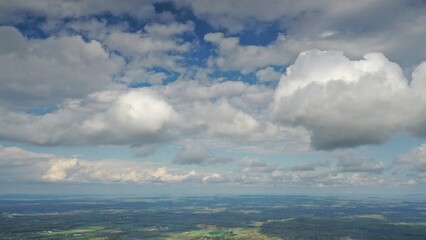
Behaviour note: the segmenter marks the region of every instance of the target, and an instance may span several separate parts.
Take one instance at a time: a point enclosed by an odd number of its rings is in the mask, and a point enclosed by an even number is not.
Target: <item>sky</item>
[[[342,0],[261,1],[189,0],[176,1],[48,0],[0,0],[0,194],[137,194],[141,195],[296,194],[426,194],[426,28],[426,5],[425,1],[369,0],[352,1]]]

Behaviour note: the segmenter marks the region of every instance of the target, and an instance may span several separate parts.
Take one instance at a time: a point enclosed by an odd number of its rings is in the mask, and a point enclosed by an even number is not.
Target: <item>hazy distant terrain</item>
[[[323,197],[291,196],[252,196],[218,197],[140,198],[134,197],[118,198],[96,197],[52,198],[48,200],[39,200],[35,198],[19,198],[12,196],[3,196],[0,201],[0,239],[129,239],[133,240],[146,239],[154,240],[163,239],[403,239],[426,239],[426,200],[417,198],[405,199]]]

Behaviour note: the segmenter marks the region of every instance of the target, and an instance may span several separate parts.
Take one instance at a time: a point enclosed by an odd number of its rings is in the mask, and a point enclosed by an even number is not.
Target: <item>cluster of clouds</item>
[[[136,156],[147,157],[166,144],[177,144],[182,146],[170,160],[170,166],[186,167],[239,165],[236,174],[183,172],[121,160],[90,161],[79,159],[61,158],[52,154],[39,154],[16,148],[3,148],[0,163],[7,169],[17,169],[28,178],[46,181],[153,182],[176,182],[189,181],[244,184],[254,183],[331,185],[400,182],[389,177],[385,163],[349,155],[339,156],[335,165],[328,162],[310,162],[286,168],[248,157],[239,160],[213,153],[213,148],[243,153],[269,154],[343,149],[372,144],[381,144],[402,132],[423,139],[426,135],[426,71],[424,40],[426,36],[426,9],[421,1],[410,3],[398,1],[360,1],[355,4],[344,1],[328,0],[327,4],[314,1],[217,1],[207,4],[197,1],[184,0],[172,4],[176,12],[189,10],[195,15],[179,21],[171,10],[157,11],[156,4],[162,1],[125,1],[41,1],[0,1],[0,140],[46,146],[75,146],[118,145],[132,148]],[[413,178],[406,180],[412,183],[425,182],[424,145],[396,157],[392,167],[415,166]],[[263,44],[244,43],[244,32],[266,26],[275,32],[270,42]],[[37,17],[33,27],[43,33],[38,35],[22,27],[32,17]],[[202,33],[197,25],[201,19],[210,25],[210,32]],[[9,176],[14,172],[2,171]]]
[[[206,20],[213,26],[220,29],[224,28],[231,33],[238,33],[248,29],[255,29],[262,30],[265,25],[272,25],[286,32],[286,39],[282,44],[288,46],[278,48],[285,53],[297,53],[314,48],[330,50],[342,50],[351,57],[360,57],[369,52],[383,52],[392,59],[396,59],[402,64],[409,67],[415,65],[422,60],[426,52],[423,42],[426,36],[426,31],[424,27],[426,19],[424,18],[426,10],[422,1],[404,2],[406,1],[366,0],[359,1],[355,4],[349,1],[328,0],[323,2],[311,1],[268,1],[244,0],[237,3],[226,1],[214,1],[214,4],[207,4],[197,1],[188,0],[177,3],[178,5],[190,7],[196,16]]]
[[[72,146],[97,145],[122,145],[136,147],[156,146],[183,138],[197,138],[208,137],[205,141],[216,139],[224,144],[228,141],[235,143],[239,140],[249,143],[261,142],[266,138],[276,138],[280,141],[298,138],[297,131],[289,131],[284,127],[275,126],[263,119],[263,115],[255,108],[248,109],[257,105],[262,106],[265,98],[271,99],[271,90],[263,92],[258,90],[265,87],[258,87],[239,82],[227,82],[204,86],[192,81],[169,84],[165,87],[139,88],[128,90],[106,90],[94,92],[81,99],[68,99],[57,105],[57,109],[51,112],[40,115],[18,111],[11,111],[2,107],[0,121],[0,137],[6,140],[29,143],[39,145],[55,146],[59,145]],[[178,98],[173,97],[183,87],[187,93],[181,92]],[[291,133],[281,138],[281,135],[287,132]],[[190,92],[198,92],[199,96],[194,95]]]
[[[198,1],[186,0],[172,3],[176,11],[192,11],[196,18],[205,21],[215,29],[222,30],[230,35],[235,35],[247,30],[274,27],[279,32],[286,33],[278,36],[274,44],[264,48],[253,46],[245,47],[238,43],[238,39],[234,37],[225,37],[218,32],[205,35],[207,41],[212,41],[220,46],[221,57],[218,63],[225,62],[241,67],[245,70],[256,68],[254,62],[264,64],[256,59],[246,62],[236,56],[247,57],[257,52],[263,61],[274,64],[289,64],[299,52],[314,48],[330,50],[342,50],[351,57],[360,57],[369,52],[383,52],[392,59],[398,61],[406,67],[410,67],[423,60],[426,51],[423,46],[423,40],[426,35],[424,15],[426,11],[422,1],[404,2],[406,1],[366,0],[359,1],[355,4],[349,1],[329,0],[319,3],[315,1],[265,1],[261,3],[255,0],[246,0],[236,3],[225,1],[213,1],[208,4]],[[125,31],[126,24],[107,24],[99,18],[90,18],[107,13],[115,17],[130,16],[140,21],[148,21],[167,22],[174,21],[173,13],[168,10],[161,12],[156,11],[155,5],[165,1],[138,1],[128,0],[123,3],[117,3],[113,1],[65,1],[38,0],[30,2],[25,1],[3,2],[0,6],[1,22],[12,25],[24,22],[26,16],[47,18],[46,23],[42,23],[42,29],[55,32],[66,30],[72,33],[89,34],[91,38],[100,40],[108,34],[108,29],[121,29],[125,33],[116,32],[114,36],[139,46],[140,38],[144,38],[146,31],[129,33]],[[192,30],[190,25],[180,27],[151,32],[163,36],[176,34],[180,31]],[[177,45],[166,41],[164,47]],[[148,38],[145,42],[154,43]],[[126,48],[130,46],[120,46]],[[235,58],[235,63],[231,62]]]
[[[167,85],[156,85],[148,88],[130,89],[116,82],[126,78],[133,60],[126,65],[124,58],[108,50],[109,48],[96,40],[86,41],[80,36],[63,36],[44,39],[26,39],[15,27],[0,27],[3,39],[0,60],[3,64],[1,68],[4,73],[0,78],[2,100],[0,123],[1,127],[0,134],[2,139],[42,145],[97,145],[108,144],[140,146],[145,145],[158,146],[158,143],[169,142],[180,134],[191,136],[203,133],[217,138],[248,139],[261,142],[265,136],[271,137],[278,136],[278,132],[288,130],[270,124],[264,118],[267,106],[272,101],[273,89],[260,85],[252,85],[239,81],[221,81],[205,82],[183,79]],[[186,25],[151,25],[144,28],[152,35],[167,36],[166,32],[177,33],[191,29]],[[37,114],[38,106],[52,106],[51,112]],[[166,53],[169,49],[163,41],[154,44],[163,47]],[[157,57],[161,55],[151,48],[148,55]],[[120,77],[116,76],[121,69],[124,75]],[[137,81],[138,77],[134,76],[130,78]],[[123,44],[130,47],[135,44]]]
[[[402,68],[379,53],[368,53],[360,60],[350,60],[342,52],[312,50],[301,53],[293,65],[289,66],[276,89],[261,85],[252,85],[239,81],[227,81],[204,84],[193,80],[179,81],[170,84],[129,90],[120,88],[92,92],[84,98],[69,98],[57,105],[55,111],[40,116],[19,111],[11,111],[6,107],[2,107],[2,111],[0,136],[4,139],[28,142],[43,145],[54,145],[58,144],[79,145],[101,144],[136,145],[153,144],[170,141],[175,138],[184,136],[191,137],[201,134],[216,138],[252,141],[278,140],[286,131],[280,128],[302,127],[310,136],[311,145],[316,149],[330,150],[368,144],[381,144],[398,132],[405,131],[419,137],[425,137],[424,127],[426,112],[426,100],[422,93],[425,91],[426,63],[422,63],[414,69],[410,83],[404,75]],[[28,89],[26,81],[38,81],[36,78],[3,75],[4,91],[15,90],[21,94],[29,90],[40,95],[58,94],[55,88],[68,89],[58,84],[35,86],[46,90],[41,92]],[[109,62],[110,57],[101,46],[92,42],[84,43],[81,39],[73,37],[66,40],[90,46],[87,51],[80,49],[80,55],[69,54],[61,52],[67,60],[80,62],[82,58],[99,65],[99,58]],[[102,77],[95,69],[88,76],[82,70],[82,77],[73,78],[70,82],[76,81],[75,89],[93,75],[107,79],[111,72]],[[15,29],[5,28],[14,37],[22,38]],[[42,73],[44,68],[30,69],[33,74]],[[299,131],[301,143],[306,132]],[[12,51],[10,55],[14,58],[20,52]],[[19,62],[8,62],[17,66],[22,66]],[[9,75],[23,75],[18,71]],[[65,125],[71,131],[64,131]],[[33,60],[36,65],[42,62]],[[2,58],[9,58],[6,53]],[[94,54],[87,57],[88,52]],[[55,56],[57,61],[63,60]],[[64,39],[54,39],[60,42]]]
[[[198,175],[195,171],[191,171],[184,173],[168,169],[163,166],[156,166],[153,164],[111,159],[111,160],[90,161],[76,158],[65,158],[52,154],[38,153],[27,151],[21,148],[13,147],[0,147],[0,161],[2,177],[4,181],[22,180],[59,182],[85,182],[118,183],[170,183],[188,181]]]
[[[349,155],[340,156],[336,163],[324,162],[311,162],[282,168],[279,164],[270,164],[264,160],[245,157],[239,160],[239,168],[234,171],[223,173],[189,170],[185,171],[163,166],[158,163],[119,160],[115,159],[106,159],[93,161],[76,158],[63,157],[53,154],[32,152],[16,147],[0,147],[1,180],[7,182],[22,181],[76,183],[113,183],[160,184],[185,183],[212,184],[226,184],[233,186],[251,185],[255,184],[285,187],[298,187],[302,186],[325,187],[356,186],[380,185],[387,186],[397,186],[406,184],[421,183],[426,181],[424,173],[424,145],[398,157],[395,161],[394,165],[407,164],[413,167],[421,166],[418,175],[405,180],[398,175],[383,172],[385,167],[382,162],[369,161]],[[177,158],[182,157],[182,153],[178,153]],[[422,159],[418,159],[418,155],[422,155]],[[188,162],[179,164],[193,164]]]

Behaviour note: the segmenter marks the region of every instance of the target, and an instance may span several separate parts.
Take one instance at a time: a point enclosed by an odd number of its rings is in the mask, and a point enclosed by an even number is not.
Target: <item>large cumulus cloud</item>
[[[408,130],[420,136],[424,136],[420,129],[424,122],[424,98],[421,93],[424,89],[425,66],[421,64],[414,72],[411,84],[404,76],[401,67],[397,64],[390,61],[381,53],[368,53],[360,60],[351,60],[338,51],[326,51],[312,50],[300,54],[294,64],[290,66],[282,77],[275,93],[274,100],[272,105],[273,116],[278,122],[304,127],[310,131],[312,146],[317,149],[332,149],[356,146],[366,144],[379,144],[390,138],[395,132]]]

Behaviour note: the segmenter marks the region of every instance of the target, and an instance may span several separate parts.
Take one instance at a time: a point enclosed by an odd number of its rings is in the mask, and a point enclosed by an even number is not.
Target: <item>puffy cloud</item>
[[[240,45],[238,37],[225,37],[223,33],[209,33],[204,36],[204,40],[215,44],[218,48],[217,56],[209,58],[211,62],[222,70],[239,70],[245,73],[257,70],[257,69],[271,65],[284,65],[287,63],[296,55],[287,45],[286,37],[280,34],[274,42],[266,46],[249,45],[245,46]]]
[[[210,175],[208,175],[202,178],[202,181],[206,183],[224,183],[229,181],[231,180],[218,173],[214,173]]]
[[[179,117],[173,108],[160,96],[150,89],[139,89],[130,91],[106,91],[94,93],[82,100],[69,100],[62,104],[57,111],[40,116],[36,116],[22,113],[3,111],[0,120],[0,138],[5,139],[43,145],[82,145],[113,144],[136,145],[153,144],[170,140],[172,136],[171,127],[179,122]]]
[[[196,172],[194,171],[190,171],[189,173],[185,174],[173,174],[168,172],[166,168],[162,167],[162,168],[157,169],[153,174],[154,179],[161,182],[178,182],[183,181],[192,177],[196,176]]]
[[[402,128],[406,121],[407,111],[404,106],[411,101],[417,101],[407,97],[410,91],[407,80],[403,76],[401,68],[396,64],[391,62],[379,53],[372,53],[365,55],[363,60],[353,61],[345,57],[342,52],[312,50],[300,54],[295,63],[288,68],[286,74],[282,76],[274,97],[274,101],[272,107],[275,120],[284,123],[288,123],[304,127],[312,133],[311,139],[313,147],[317,149],[332,149],[344,147],[351,147],[364,144],[381,143],[388,139],[394,133]]]
[[[68,175],[68,171],[76,169],[80,166],[79,161],[76,159],[72,159],[68,160],[59,160],[53,163],[50,167],[46,173],[42,178],[45,180],[54,181],[59,181],[67,179]]]
[[[16,28],[1,26],[0,31],[0,73],[0,101],[5,105],[12,108],[23,108],[34,107],[40,104],[53,104],[61,102],[64,98],[74,98],[83,97],[94,91],[107,88],[114,88],[112,81],[117,71],[123,66],[124,62],[121,58],[111,54],[103,48],[99,42],[95,41],[86,42],[79,36],[38,39],[26,39]]]
[[[139,132],[159,132],[167,123],[176,119],[177,118],[176,113],[170,105],[154,92],[145,89],[137,90],[130,91],[118,96],[116,100],[106,112],[102,113],[83,123],[83,126],[87,127],[89,131],[93,129],[98,130],[98,127],[103,125],[106,123],[107,126],[120,126],[119,131],[123,131],[130,133],[134,131]]]

